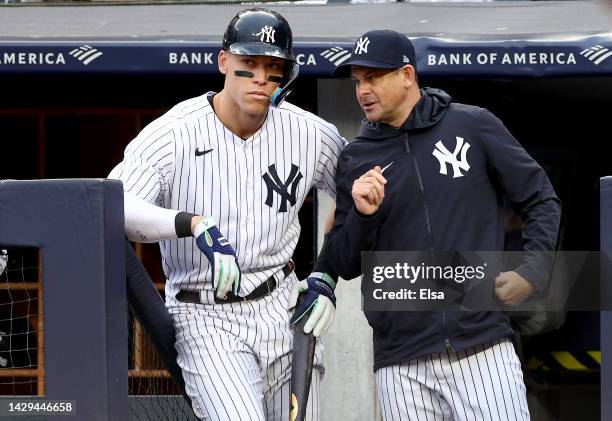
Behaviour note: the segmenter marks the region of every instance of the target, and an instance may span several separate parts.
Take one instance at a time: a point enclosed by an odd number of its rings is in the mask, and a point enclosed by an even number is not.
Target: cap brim
[[[337,67],[334,72],[334,76],[342,78],[347,78],[351,76],[351,66],[361,66],[365,67],[378,68],[393,69],[398,68],[397,64],[392,64],[378,61],[368,60],[361,60],[357,59],[355,60],[350,60]]]
[[[230,46],[228,50],[230,53],[239,55],[262,56],[275,57],[288,60],[295,61],[294,56],[288,53],[280,47],[262,42],[262,43],[253,42],[251,43],[235,43]]]

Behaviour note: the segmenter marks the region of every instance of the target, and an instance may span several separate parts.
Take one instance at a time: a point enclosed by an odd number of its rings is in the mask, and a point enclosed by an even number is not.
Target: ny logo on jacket
[[[432,153],[432,155],[438,159],[440,166],[439,174],[447,175],[447,164],[451,164],[453,171],[453,178],[457,178],[465,175],[460,170],[469,171],[470,166],[467,160],[467,152],[471,145],[467,142],[464,143],[464,138],[456,136],[456,145],[454,151],[451,153],[445,146],[442,141],[438,141],[435,145],[436,147]],[[460,159],[458,159],[459,154],[461,154]]]

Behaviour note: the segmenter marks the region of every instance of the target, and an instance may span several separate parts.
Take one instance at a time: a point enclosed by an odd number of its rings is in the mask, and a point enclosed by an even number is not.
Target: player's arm
[[[202,216],[186,212],[170,209],[163,208],[152,204],[144,200],[132,193],[125,191],[124,196],[125,230],[127,238],[131,241],[145,243],[153,243],[161,241],[189,237],[194,235],[195,226],[205,218]]]
[[[126,234],[131,241],[155,242],[186,237],[193,235],[200,250],[206,255],[213,271],[213,284],[217,297],[224,297],[232,286],[235,292],[239,291],[240,275],[235,252],[220,232],[213,219],[174,210],[163,207],[168,203],[171,190],[171,180],[174,174],[175,152],[177,145],[173,129],[165,123],[163,117],[148,125],[126,148],[123,160],[111,172],[108,178],[122,180],[125,193],[124,205]]]
[[[347,154],[348,147],[341,155],[338,164],[337,177],[337,191],[336,208],[333,226],[327,237],[326,256],[328,263],[337,274],[345,279],[353,279],[361,274],[361,252],[372,249],[376,240],[376,235],[380,222],[378,209],[381,205],[384,198],[384,185],[386,181],[380,172],[380,168],[369,170],[355,181],[352,169],[354,165],[354,161]]]
[[[231,288],[235,295],[239,292],[241,275],[235,251],[220,232],[213,218],[175,210],[163,208],[150,203],[129,192],[124,192],[125,231],[129,241],[148,242],[148,243],[193,236],[199,249],[206,255],[212,267],[214,275],[213,282],[218,298],[224,298]]]
[[[191,223],[197,216],[171,209],[163,208],[152,204],[140,198],[134,194],[126,191],[124,195],[125,230],[127,238],[131,241],[146,243],[151,243],[191,236],[193,232],[191,228]]]
[[[338,161],[342,151],[347,146],[347,141],[339,133],[335,126],[323,121],[319,127],[320,143],[319,147],[320,151],[317,162],[314,179],[314,184],[317,189],[325,191],[332,199],[336,200],[336,172]]]
[[[123,160],[109,173],[108,178],[122,181],[124,193],[125,232],[130,241],[150,243],[186,237],[192,234],[189,230],[181,230],[182,224],[174,224],[180,211],[164,208],[168,198],[166,193],[170,191],[170,181],[174,172],[174,162],[175,140],[171,130],[160,136],[151,123],[126,148]],[[181,215],[178,220],[183,221],[186,215]]]
[[[499,119],[488,111],[483,109],[479,116],[477,128],[487,157],[488,171],[498,182],[513,208],[520,216],[524,224],[522,236],[525,253],[522,264],[513,271],[501,273],[496,280],[496,294],[507,305],[517,304],[525,300],[535,291],[540,291],[545,288],[549,279],[553,260],[552,252],[555,251],[561,215],[561,205],[547,174],[510,133]]]
[[[326,251],[327,234],[330,230],[333,223],[335,207],[335,202],[328,215],[325,226],[325,237],[321,251],[315,264],[312,272],[307,279],[299,282],[292,289],[289,300],[289,309],[296,307],[299,295],[305,293],[305,298],[297,307],[290,321],[294,325],[298,324],[303,317],[308,317],[304,327],[304,332],[308,333],[312,332],[315,337],[318,337],[328,330],[333,322],[335,314],[336,300],[334,292],[338,277],[327,262]]]

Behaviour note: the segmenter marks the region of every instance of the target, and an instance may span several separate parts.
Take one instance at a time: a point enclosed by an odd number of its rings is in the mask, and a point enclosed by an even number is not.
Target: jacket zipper
[[[404,134],[404,142],[407,153],[411,156],[414,164],[420,189],[422,194],[426,220],[427,229],[430,236],[432,245],[431,250],[435,261],[437,261],[434,238],[431,224],[430,213],[425,194],[425,191],[420,169],[416,156],[412,153],[408,136],[408,134]],[[445,308],[442,311],[442,328],[445,348],[454,351],[454,349],[447,334],[446,327],[447,321]]]

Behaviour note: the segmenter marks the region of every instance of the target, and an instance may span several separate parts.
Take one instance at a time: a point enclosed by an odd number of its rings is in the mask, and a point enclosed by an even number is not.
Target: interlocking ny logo
[[[273,190],[281,197],[280,207],[278,212],[282,213],[287,211],[287,202],[289,202],[291,206],[294,206],[296,202],[296,192],[299,182],[303,176],[296,165],[292,164],[290,173],[286,181],[282,182],[278,175],[274,164],[268,167],[269,172],[262,176],[267,186],[267,196],[265,204],[272,208],[273,202]],[[291,188],[291,192],[289,192],[289,187]]]
[[[365,53],[367,54],[370,41],[367,37],[363,38],[362,36],[357,42],[357,44],[355,48],[354,54],[361,54]]]
[[[598,65],[604,61],[612,55],[612,51],[605,47],[601,45],[595,45],[584,50],[579,53],[592,62],[596,65]]]
[[[258,33],[254,34],[253,35],[260,38],[260,42],[273,43],[275,42],[275,30],[273,27],[269,26],[264,26]]]
[[[465,175],[459,170],[469,171],[470,167],[466,157],[467,152],[471,145],[467,142],[464,143],[464,139],[457,136],[456,139],[456,146],[453,153],[450,152],[441,141],[438,141],[432,155],[438,159],[440,165],[440,169],[439,173],[443,175],[447,175],[447,164],[451,165],[453,169],[453,178],[457,178]],[[461,152],[461,160],[456,159]]]

